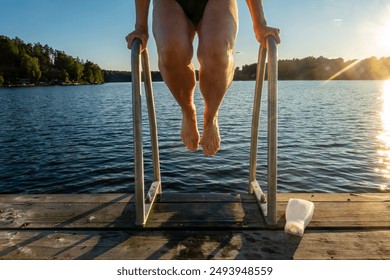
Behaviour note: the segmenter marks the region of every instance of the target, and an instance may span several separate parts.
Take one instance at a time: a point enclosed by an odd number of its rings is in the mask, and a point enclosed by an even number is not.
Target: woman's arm
[[[253,25],[254,30],[256,38],[260,43],[261,45],[266,46],[266,37],[270,36],[274,37],[277,43],[279,44],[280,42],[280,38],[279,36],[280,30],[276,28],[274,28],[267,26],[267,22],[265,18],[262,0],[246,0],[252,19]]]
[[[129,50],[130,49],[132,43],[135,38],[139,38],[142,42],[142,49],[146,48],[147,42],[149,37],[148,28],[148,17],[150,2],[150,0],[135,0],[136,15],[135,30],[126,36],[126,40],[128,45]]]

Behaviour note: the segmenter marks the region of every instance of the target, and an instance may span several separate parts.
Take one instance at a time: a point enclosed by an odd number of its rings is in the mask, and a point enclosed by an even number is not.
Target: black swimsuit
[[[183,9],[185,13],[190,20],[194,25],[196,28],[203,16],[204,11],[207,4],[208,0],[176,0],[180,5]]]

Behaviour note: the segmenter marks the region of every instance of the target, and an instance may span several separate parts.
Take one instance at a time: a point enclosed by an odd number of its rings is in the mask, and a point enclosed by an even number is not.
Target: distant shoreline
[[[60,86],[75,86],[94,85],[100,85],[105,83],[74,83],[68,82],[70,83],[47,83],[29,84],[9,84],[1,86],[0,87],[1,88],[20,88],[37,87],[41,87]]]
[[[74,83],[63,83],[51,84],[47,83],[35,84],[12,84],[0,86],[0,90],[2,88],[21,88],[42,87],[50,87],[59,86],[63,87],[72,86],[83,86],[96,85],[96,86],[105,84],[126,83],[131,83],[131,81],[110,81],[112,82],[98,83],[100,84]],[[279,79],[278,81],[312,81],[324,81],[322,82],[329,81],[385,81],[390,79],[334,79],[330,80],[324,79],[315,79],[317,80],[311,79]],[[235,82],[246,81],[256,81],[254,80],[234,80]],[[156,80],[152,82],[165,82],[160,80]]]

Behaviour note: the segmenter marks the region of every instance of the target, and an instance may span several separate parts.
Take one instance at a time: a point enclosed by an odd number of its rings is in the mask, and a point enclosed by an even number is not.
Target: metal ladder
[[[249,193],[254,194],[261,208],[266,221],[269,226],[273,226],[277,224],[276,216],[277,210],[277,148],[277,114],[278,74],[278,57],[276,40],[272,37],[267,37],[267,48],[260,47],[259,51],[256,78],[255,94],[252,118],[251,139],[250,162],[250,170]],[[268,50],[268,67],[267,71],[268,87],[268,154],[267,194],[267,198],[256,180],[257,160],[258,136],[260,117],[260,111],[263,85],[265,73],[265,63]]]
[[[259,204],[266,222],[270,226],[276,225],[277,200],[276,196],[277,192],[277,83],[278,79],[277,58],[277,44],[273,37],[267,37],[267,49],[260,46],[258,58],[255,92],[252,120],[251,137],[250,164],[249,193],[254,195]],[[141,54],[141,40],[135,39],[132,44],[131,51],[132,88],[133,116],[134,165],[135,187],[136,217],[135,225],[144,226],[146,223],[154,202],[157,196],[162,193],[156,117],[148,53],[146,48]],[[268,166],[267,195],[265,195],[256,179],[257,159],[258,137],[262,91],[265,73],[267,51],[268,49]],[[154,179],[146,196],[145,197],[144,182],[143,145],[142,138],[141,85],[141,65],[140,61],[142,61],[143,74],[150,128],[150,134],[152,149]]]
[[[135,196],[136,203],[136,225],[140,226],[144,226],[147,220],[157,195],[162,193],[159,155],[157,127],[154,101],[148,53],[147,48],[141,53],[141,41],[137,39],[132,42],[131,55],[132,85],[132,93],[133,129],[134,155]],[[145,197],[144,180],[143,145],[142,136],[142,131],[141,84],[141,76],[140,57],[142,57],[142,64],[145,90],[150,128],[150,134],[152,150],[154,179],[146,196]]]

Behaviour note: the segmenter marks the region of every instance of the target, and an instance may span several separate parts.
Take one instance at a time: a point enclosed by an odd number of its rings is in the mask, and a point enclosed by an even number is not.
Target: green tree
[[[83,80],[88,83],[94,83],[95,81],[94,82],[94,77],[92,69],[88,68],[85,68],[84,71],[83,76]]]
[[[66,70],[69,76],[69,79],[74,82],[79,82],[81,79],[83,75],[84,66],[79,60],[67,55],[63,52],[59,51],[57,51],[55,57],[55,59],[54,64],[56,68]]]
[[[5,36],[0,36],[0,72],[4,75],[5,79],[12,80],[17,76],[19,57],[19,51],[18,47],[14,42],[14,41]]]
[[[77,61],[73,61],[73,62],[70,66],[70,72],[69,70],[70,79],[76,82],[80,82],[83,75],[84,66],[81,62]]]
[[[83,80],[88,83],[97,83],[99,84],[104,82],[104,79],[103,72],[99,66],[89,61],[87,61],[84,66],[84,69]]]
[[[21,64],[22,68],[22,72],[24,75],[25,76],[29,78],[31,82],[36,82],[40,79],[41,75],[41,72],[39,66],[39,62],[37,58],[29,56],[29,55],[26,54],[22,56]]]
[[[96,65],[95,66],[93,69],[93,73],[95,82],[96,83],[100,84],[104,82],[104,79],[102,70]]]
[[[60,82],[64,83],[68,83],[69,81],[69,76],[68,72],[64,69],[62,69],[61,71],[60,69],[59,80]]]
[[[0,87],[3,85],[4,81],[4,79],[2,75],[0,75]]]
[[[36,43],[33,47],[33,56],[37,58],[39,62],[40,69],[42,73],[41,79],[46,82],[50,81],[49,80],[49,73],[51,69],[53,66],[51,62],[49,50],[48,52],[48,46],[46,45],[47,48],[43,47],[40,43]]]

